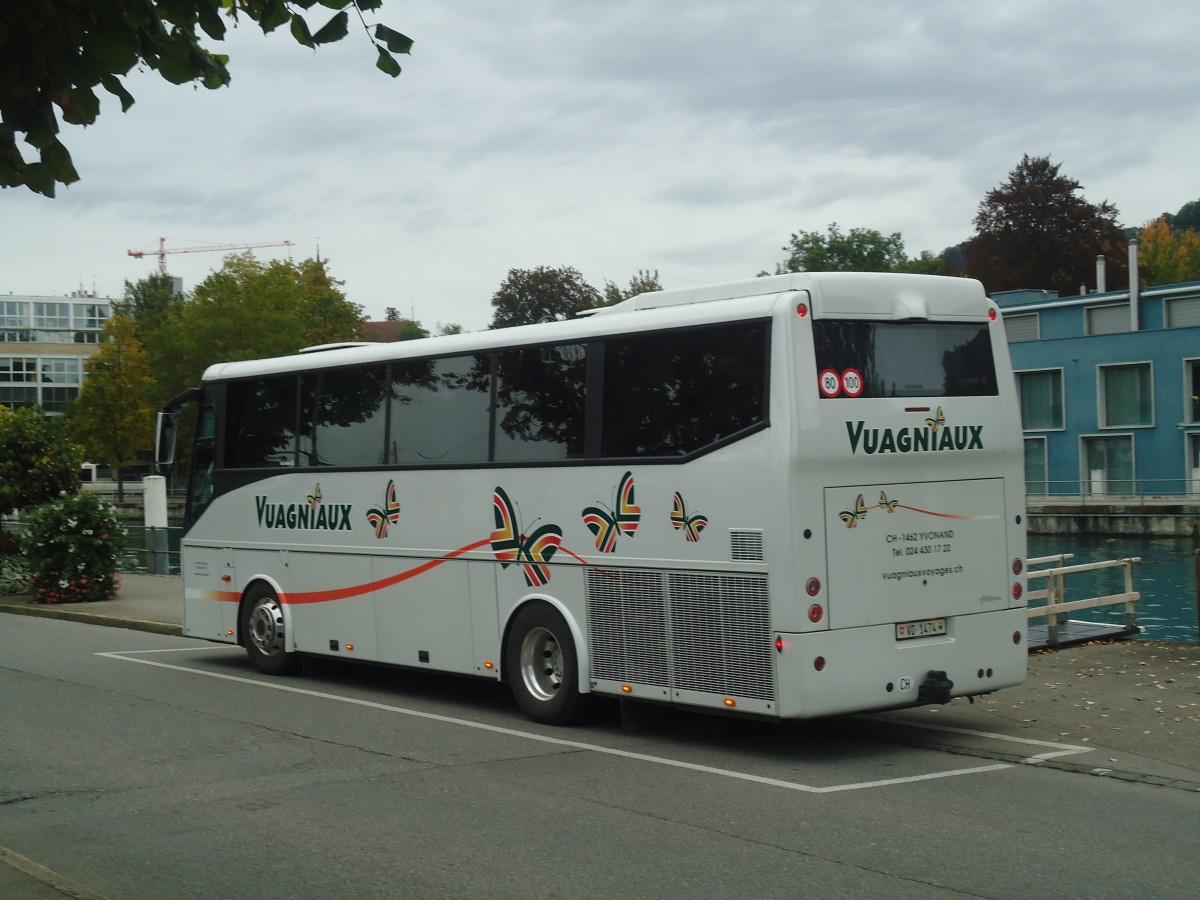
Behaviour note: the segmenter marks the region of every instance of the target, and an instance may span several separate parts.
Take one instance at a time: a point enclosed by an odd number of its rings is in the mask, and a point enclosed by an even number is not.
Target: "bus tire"
[[[534,602],[521,609],[512,624],[505,654],[505,670],[510,689],[519,708],[532,720],[546,724],[563,725],[576,721],[584,714],[587,698],[579,692],[578,659],[571,632],[565,619],[558,610],[546,603]]]
[[[272,675],[287,675],[296,673],[299,669],[299,654],[287,652],[283,610],[275,591],[266,584],[258,583],[248,591],[242,606],[241,627],[242,642],[253,665],[262,673]]]

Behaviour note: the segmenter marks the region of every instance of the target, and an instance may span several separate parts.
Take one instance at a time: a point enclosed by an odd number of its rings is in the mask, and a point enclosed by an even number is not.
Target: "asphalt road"
[[[59,876],[63,884],[105,898],[612,897],[971,897],[1004,898],[1191,896],[1200,875],[1200,794],[1183,779],[1195,770],[1163,768],[1152,778],[1096,777],[1109,762],[1085,744],[1033,734],[1018,721],[963,706],[778,726],[653,710],[623,724],[616,706],[604,707],[587,726],[560,730],[528,723],[499,685],[414,673],[322,663],[297,679],[269,679],[250,670],[241,651],[175,637],[39,618],[7,615],[0,623],[0,849]],[[25,881],[9,886],[0,874],[0,893],[12,900]]]

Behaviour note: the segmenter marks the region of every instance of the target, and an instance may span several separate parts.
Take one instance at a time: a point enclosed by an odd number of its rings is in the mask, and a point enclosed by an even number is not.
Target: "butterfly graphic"
[[[309,494],[306,498],[310,509],[315,510],[318,505],[322,502],[322,494],[319,482],[318,483],[313,494]]]
[[[493,497],[493,508],[495,527],[490,536],[490,542],[493,552],[503,569],[514,563],[521,566],[528,587],[540,587],[550,580],[549,562],[562,544],[562,532],[558,526],[550,524],[543,525],[526,536],[520,528],[515,508],[505,491],[497,485]]]
[[[582,511],[583,522],[595,536],[595,545],[598,550],[605,553],[611,553],[615,551],[618,536],[624,534],[633,537],[640,522],[641,508],[634,504],[634,480],[631,472],[627,471],[622,477],[616,491],[614,502],[614,509],[610,510],[591,505]]]
[[[926,418],[925,422],[935,434],[939,427],[945,425],[945,419],[942,407],[937,408],[936,416],[932,418]]]
[[[898,501],[894,500],[889,500],[885,492],[881,491],[878,507],[883,509],[889,513],[893,513],[898,505]]]
[[[853,509],[840,512],[839,516],[849,529],[856,527],[858,522],[866,516],[868,509],[865,505],[863,495],[859,494]]]
[[[386,538],[388,531],[388,524],[397,522],[400,514],[400,504],[396,496],[396,488],[394,480],[389,480],[385,493],[384,503],[379,507],[373,507],[367,511],[366,517],[374,528],[376,539]]]
[[[674,496],[673,507],[670,517],[671,522],[675,530],[683,530],[688,542],[698,542],[700,532],[708,526],[709,522],[706,516],[699,514],[688,517],[684,500],[680,493],[676,492]]]

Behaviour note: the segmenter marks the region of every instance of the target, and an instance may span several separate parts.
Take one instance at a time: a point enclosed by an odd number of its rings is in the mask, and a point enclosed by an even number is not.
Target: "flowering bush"
[[[27,562],[23,554],[19,539],[11,534],[0,534],[0,596],[21,595],[30,593],[30,576]]]
[[[32,575],[31,581],[35,600],[44,603],[88,602],[112,599],[116,592],[115,574],[125,541],[125,531],[112,504],[92,492],[66,495],[36,508],[28,515],[24,538],[26,555]]]

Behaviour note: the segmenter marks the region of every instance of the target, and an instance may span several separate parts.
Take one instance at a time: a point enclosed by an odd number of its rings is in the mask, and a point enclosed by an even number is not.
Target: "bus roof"
[[[697,287],[644,293],[576,319],[388,343],[369,342],[324,345],[306,349],[293,356],[214,364],[204,372],[203,382],[383,362],[388,360],[471,353],[518,345],[580,341],[600,335],[648,331],[716,321],[732,321],[770,315],[777,298],[791,291],[809,290],[815,315],[899,321],[917,319],[986,319],[990,304],[979,282],[970,279],[888,273],[793,273]]]

